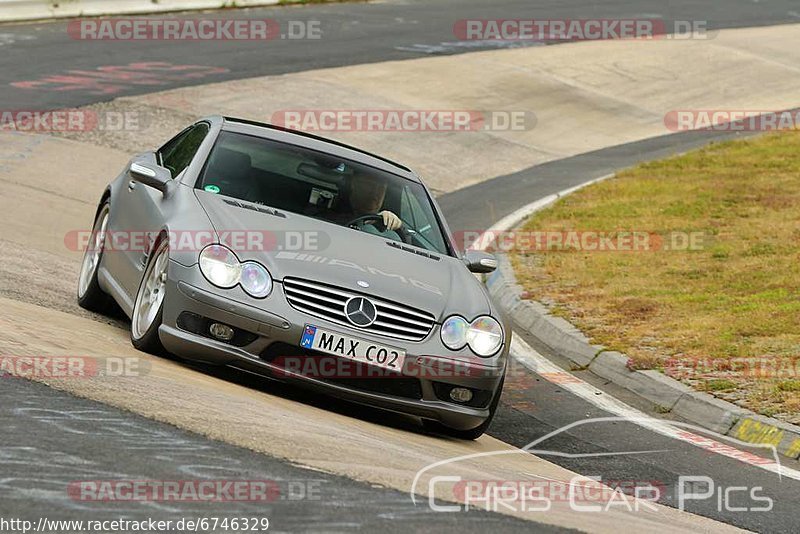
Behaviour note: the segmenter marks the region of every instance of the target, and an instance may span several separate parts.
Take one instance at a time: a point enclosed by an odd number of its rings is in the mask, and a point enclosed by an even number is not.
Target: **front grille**
[[[361,295],[329,285],[293,278],[285,278],[283,282],[284,290],[287,300],[293,308],[313,316],[320,317],[332,322],[345,325],[381,336],[412,341],[420,341],[428,335],[433,327],[436,318],[431,314],[402,305],[371,297],[369,298],[375,306],[378,316],[373,324],[364,328],[357,327],[348,320],[345,314],[346,303],[349,299]]]

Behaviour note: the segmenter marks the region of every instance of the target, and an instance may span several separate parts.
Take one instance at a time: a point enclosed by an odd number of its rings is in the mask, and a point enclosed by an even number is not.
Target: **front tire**
[[[107,200],[100,207],[93,227],[91,238],[83,257],[78,283],[77,296],[78,305],[87,310],[98,313],[105,314],[111,311],[113,303],[112,298],[100,288],[97,275],[102,258],[105,246],[106,233],[110,208]]]
[[[162,322],[163,308],[169,259],[168,240],[162,238],[155,246],[150,256],[136,296],[132,314],[130,335],[132,344],[136,349],[153,354],[162,354],[166,352],[160,340],[158,331]]]

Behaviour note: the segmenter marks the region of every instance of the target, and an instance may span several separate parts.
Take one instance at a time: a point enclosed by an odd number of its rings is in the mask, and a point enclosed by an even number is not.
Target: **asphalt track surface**
[[[454,44],[453,19],[533,17],[566,18],[662,16],[666,19],[709,20],[711,28],[771,25],[798,21],[793,1],[673,2],[634,0],[587,5],[586,1],[516,1],[490,2],[443,0],[435,2],[390,2],[372,5],[351,4],[243,11],[242,17],[319,20],[326,29],[324,44],[311,41],[275,41],[265,50],[263,44],[240,42],[210,44],[108,43],[99,54],[95,44],[66,38],[63,22],[2,27],[0,33],[35,36],[22,46],[4,47],[0,56],[3,81],[0,90],[3,106],[9,109],[43,109],[84,104],[185,85],[343,65],[473,51],[482,47]],[[491,514],[457,515],[426,513],[427,507],[412,507],[406,495],[308,471],[152,422],[146,419],[19,380],[4,380],[0,385],[0,411],[4,472],[0,484],[0,513],[41,517],[44,508],[78,516],[88,510],[47,489],[87,474],[68,470],[76,465],[125,478],[176,479],[190,462],[222,466],[227,472],[279,480],[321,481],[322,488],[333,488],[339,508],[326,500],[295,507],[283,502],[268,513],[290,530],[370,529],[443,530],[508,530],[534,526]],[[674,486],[680,474],[712,476],[718,488],[761,486],[774,501],[773,511],[756,513],[720,509],[716,499],[689,504],[687,510],[754,531],[793,532],[799,522],[800,483],[661,436],[627,422],[581,426],[551,439],[545,446],[559,453],[584,454],[641,451],[662,451],[638,456],[573,457],[551,456],[546,459],[580,473],[613,481],[658,481],[668,487],[663,503],[676,506]],[[546,164],[445,195],[439,199],[453,229],[484,228],[515,209],[544,196],[635,163],[685,151],[730,134],[683,133],[627,144]],[[531,373],[508,384],[501,407],[489,434],[519,447],[570,422],[609,414]],[[125,84],[108,93],[109,84],[59,91],[19,89],[10,83],[43,79],[70,70],[95,71],[100,67],[153,60],[178,65],[199,64],[229,69],[224,73],[194,79],[164,80],[158,85]],[[32,479],[26,463],[14,460],[13,451],[34,449],[56,467],[47,479]],[[330,407],[356,417],[378,419],[371,411],[340,405]],[[647,412],[634,397],[605,384],[606,391]],[[259,388],[253,379],[224,371],[213,371],[223,377]],[[322,403],[320,398],[286,391],[301,402]],[[170,513],[179,517],[194,510],[175,507]],[[734,500],[729,507],[758,505]]]
[[[269,518],[271,531],[286,532],[486,532],[495,529],[513,532],[530,532],[532,523],[493,513],[476,511],[453,514],[436,513],[427,506],[413,506],[407,493],[385,489],[377,489],[366,484],[302,468],[237,447],[211,440],[94,402],[69,396],[42,385],[5,376],[0,389],[0,461],[3,467],[0,479],[0,517],[29,520],[36,524],[42,517],[57,520],[171,520],[217,517],[258,519]],[[104,480],[234,480],[269,481],[275,500],[251,502],[117,502],[111,507],[105,502],[82,499],[63,490],[76,481],[100,481]],[[540,532],[565,532],[569,530],[543,525],[535,525]],[[31,463],[38,467],[33,473]]]
[[[239,11],[181,15],[187,18],[269,18],[279,22],[283,35],[288,35],[288,20],[319,21],[324,38],[319,40],[278,39],[270,41],[184,42],[141,41],[103,42],[71,39],[66,33],[67,22],[0,26],[0,33],[17,35],[18,46],[0,46],[0,74],[3,109],[49,109],[87,104],[124,96],[188,85],[349,65],[416,58],[432,54],[455,54],[497,47],[496,43],[459,41],[453,32],[454,22],[464,19],[531,18],[547,19],[640,18],[662,18],[669,29],[674,21],[707,21],[709,30],[738,27],[761,26],[799,22],[800,10],[794,0],[770,0],[766,2],[747,0],[618,0],[598,1],[576,0],[393,0],[371,4],[337,4],[282,8],[251,9]],[[193,78],[145,77],[146,69],[124,80],[110,79],[97,69],[108,67],[122,67],[141,62],[162,62],[174,65],[197,65],[227,70]],[[65,76],[74,78],[36,86],[46,90],[34,91],[12,87],[8,83],[35,82]],[[96,84],[81,83],[79,79],[92,81]],[[502,46],[518,46],[512,42]]]

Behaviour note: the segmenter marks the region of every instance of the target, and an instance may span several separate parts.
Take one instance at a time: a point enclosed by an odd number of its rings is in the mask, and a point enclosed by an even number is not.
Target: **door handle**
[[[132,180],[131,180],[128,185],[128,189],[129,191],[133,191],[136,187],[136,182]]]

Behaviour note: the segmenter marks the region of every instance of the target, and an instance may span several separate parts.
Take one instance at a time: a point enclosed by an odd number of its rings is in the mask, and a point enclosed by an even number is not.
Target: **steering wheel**
[[[371,224],[377,228],[382,233],[387,231],[386,225],[384,223],[382,214],[367,214],[354,219],[345,225],[348,227],[357,228],[366,224]],[[411,235],[404,225],[393,231],[395,231],[404,243],[410,244]]]
[[[356,228],[367,224],[371,224],[377,228],[382,231],[387,231],[381,215],[377,214],[367,214],[354,219],[345,225],[349,227]],[[379,223],[380,227],[375,224],[373,223]]]

